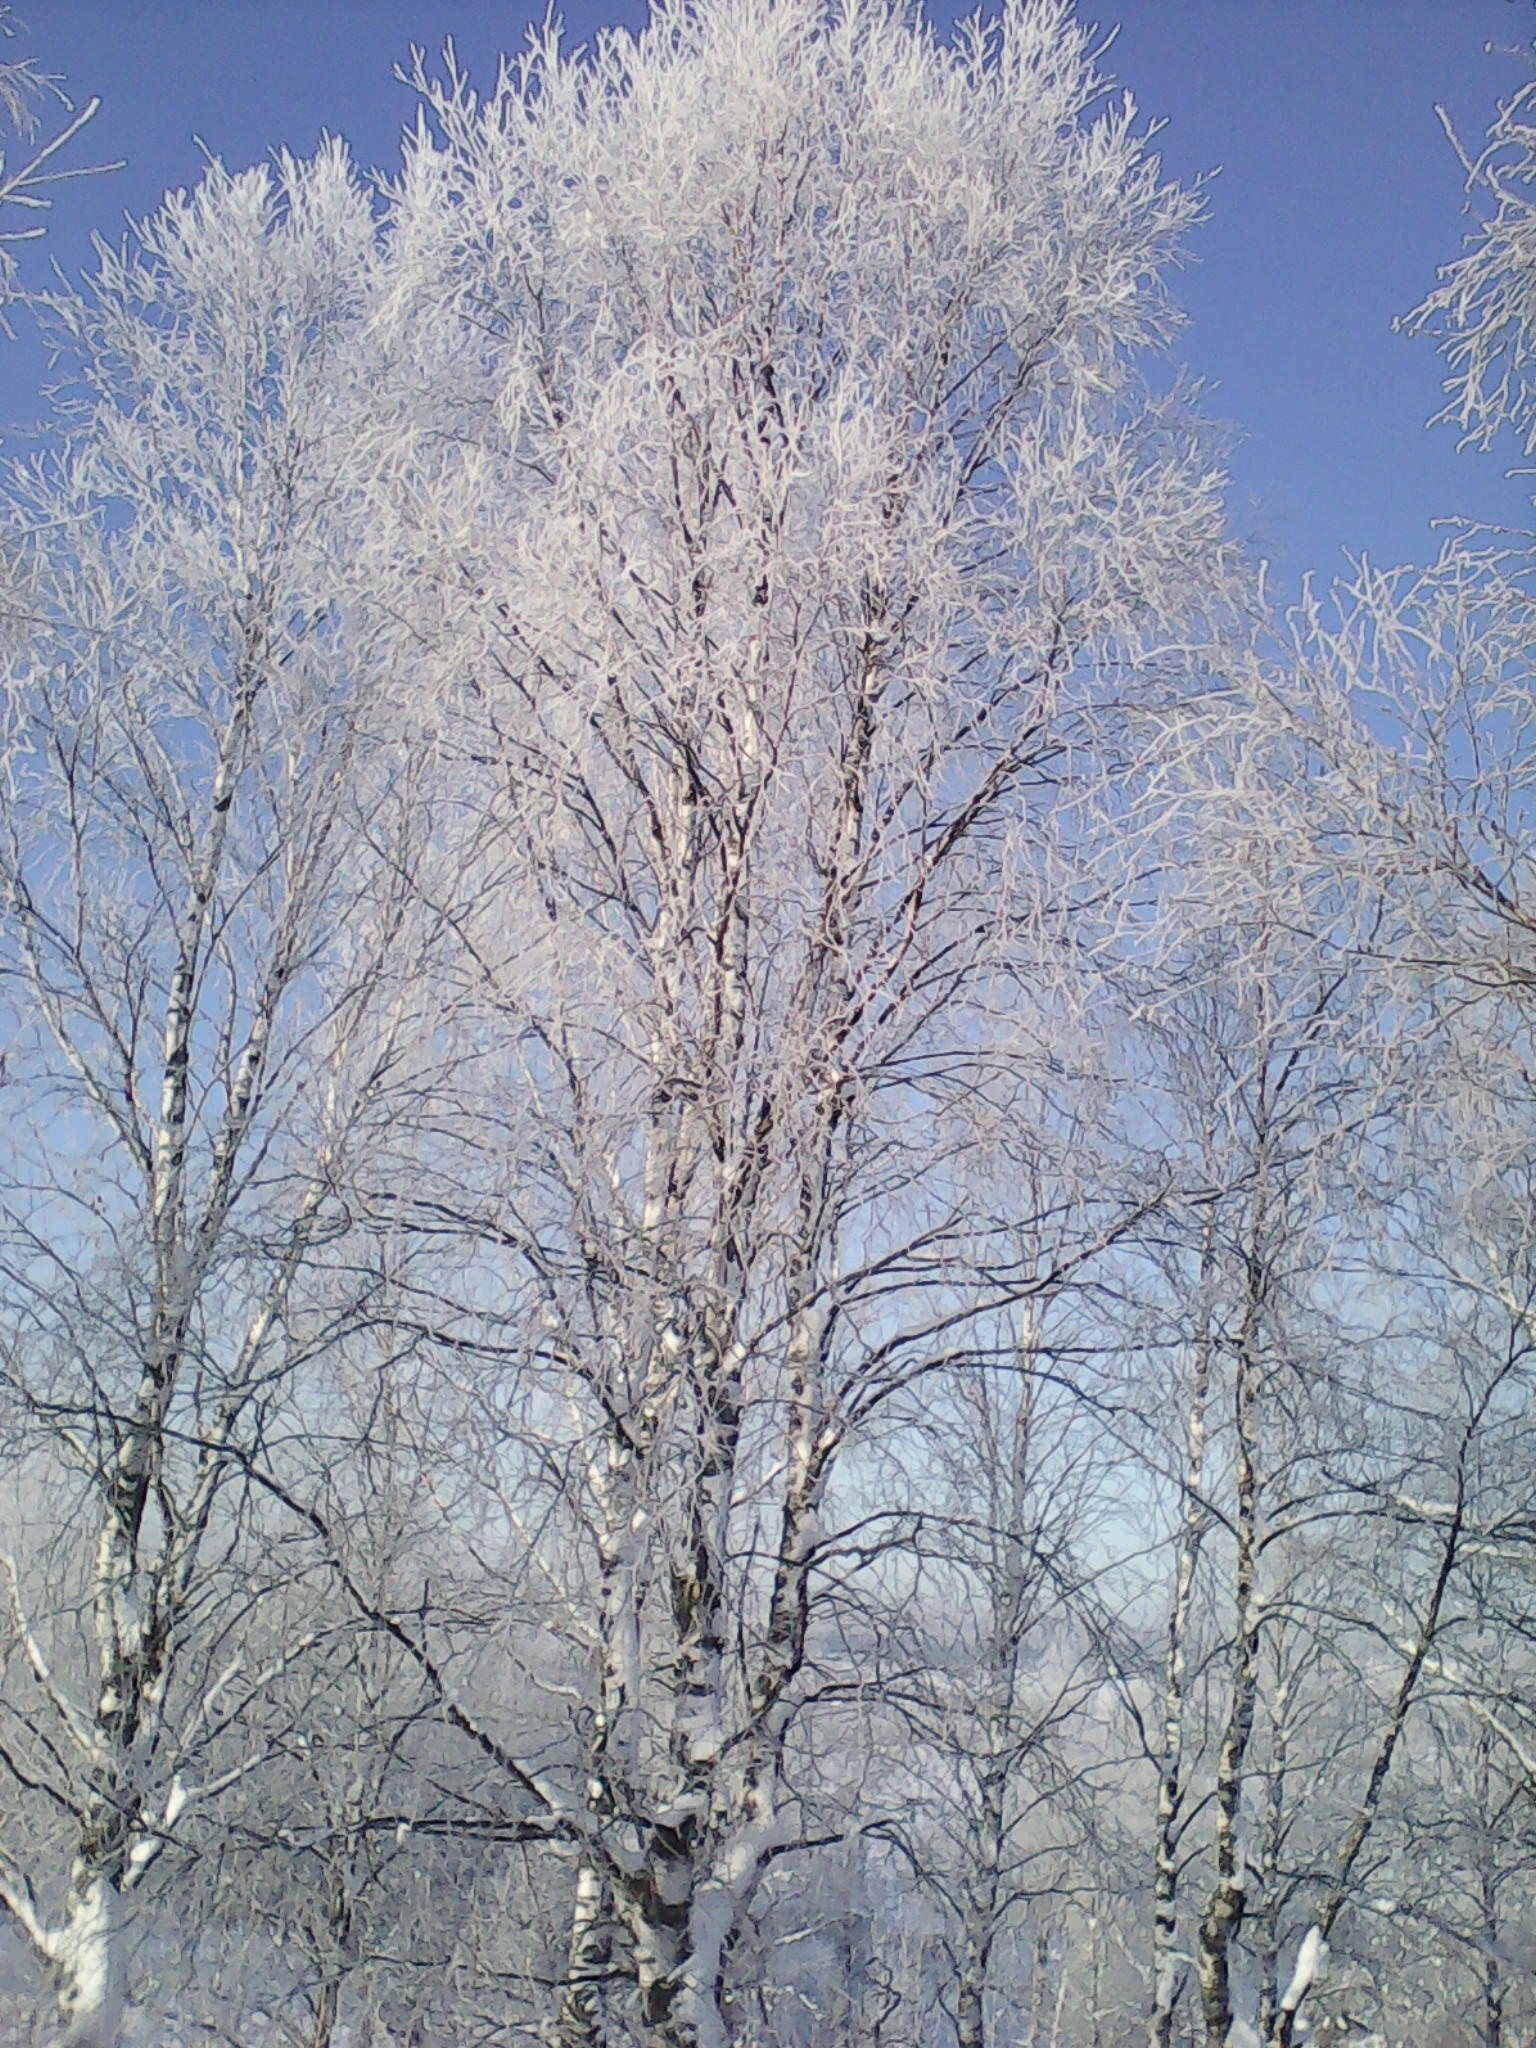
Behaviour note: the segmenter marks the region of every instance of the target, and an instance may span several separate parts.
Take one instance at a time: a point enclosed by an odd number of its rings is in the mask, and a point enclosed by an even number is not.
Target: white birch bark
[[[1198,1320],[1193,1336],[1190,1374],[1184,1401],[1184,1450],[1182,1499],[1164,1667],[1160,1764],[1155,1826],[1152,1958],[1153,1987],[1149,2025],[1150,2048],[1172,2048],[1178,2001],[1182,1987],[1178,1951],[1178,1891],[1186,1791],[1185,1730],[1188,1641],[1196,1571],[1212,1519],[1206,1495],[1206,1438],[1213,1344],[1211,1289],[1214,1277],[1214,1221],[1208,1214],[1202,1231]]]

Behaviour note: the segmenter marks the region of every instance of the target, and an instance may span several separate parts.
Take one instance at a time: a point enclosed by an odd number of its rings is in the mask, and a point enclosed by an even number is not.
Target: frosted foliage
[[[83,367],[70,397],[73,436],[58,461],[17,478],[12,501],[13,562],[40,626],[9,666],[0,700],[15,868],[58,924],[84,917],[84,941],[71,972],[114,985],[124,947],[139,946],[144,966],[167,973],[181,915],[156,834],[177,830],[183,863],[195,861],[195,821],[231,745],[227,773],[261,764],[220,843],[242,880],[230,893],[230,937],[259,926],[301,858],[303,808],[310,833],[328,831],[324,792],[363,669],[339,623],[358,595],[344,568],[356,552],[347,536],[368,468],[371,358],[355,317],[367,285],[373,229],[367,200],[337,148],[308,163],[230,176],[219,170],[146,223],[131,254],[106,254],[93,297],[52,300],[53,322]],[[49,749],[48,733],[72,737],[69,759]]]
[[[1459,426],[1466,441],[1487,447],[1506,425],[1513,431],[1527,454],[1536,449],[1536,352],[1536,205],[1530,191],[1536,176],[1536,82],[1528,81],[1501,107],[1476,160],[1466,161],[1468,193],[1483,210],[1482,222],[1469,234],[1464,253],[1440,271],[1440,282],[1404,325],[1437,336],[1449,368],[1448,401],[1439,418]]]
[[[427,87],[440,138],[413,143],[392,223],[391,316],[437,324],[460,433],[454,527],[431,538],[453,546],[455,612],[475,593],[499,607],[542,659],[581,651],[596,667],[644,659],[605,597],[647,610],[652,645],[663,606],[689,605],[728,664],[796,619],[825,642],[850,625],[825,608],[866,584],[879,589],[934,687],[969,672],[945,642],[963,608],[976,656],[1037,660],[1053,645],[1135,630],[1195,588],[1217,537],[1215,479],[1187,439],[1127,420],[1138,409],[1125,358],[1170,325],[1158,277],[1195,210],[1189,196],[1160,182],[1123,106],[1085,119],[1095,88],[1079,31],[1058,5],[1011,5],[998,32],[944,52],[881,5],[851,6],[831,25],[798,4],[661,10],[641,41],[605,34],[589,66],[562,60],[545,39],[482,105],[461,80]],[[674,436],[684,422],[699,464],[695,505],[675,503]]]
[[[92,297],[55,297],[45,303],[65,345],[78,353],[83,387],[75,411],[89,409],[89,430],[77,433],[77,486],[101,499],[151,496],[163,525],[149,540],[167,550],[169,567],[189,579],[188,596],[223,595],[228,578],[279,533],[296,549],[317,538],[309,519],[346,502],[357,437],[369,417],[363,397],[378,369],[356,325],[371,275],[374,226],[367,198],[339,145],[329,145],[312,161],[230,174],[216,166],[193,192],[172,194],[123,252],[105,251]]]
[[[100,103],[93,98],[77,111],[62,89],[61,81],[32,58],[0,58],[0,129],[18,138],[20,149],[0,149],[0,300],[18,292],[18,267],[13,246],[41,238],[45,230],[38,216],[47,214],[53,202],[52,187],[70,179],[94,174],[92,168],[66,167],[68,147],[92,119]],[[22,26],[11,6],[0,6],[0,39],[15,37]],[[41,106],[59,107],[62,124],[40,139],[44,124],[39,112]],[[10,331],[0,313],[0,328]]]
[[[398,421],[398,462],[370,540],[407,593],[406,716],[432,736],[473,678],[472,710],[510,750],[541,854],[574,864],[593,906],[583,929],[525,966],[547,996],[610,931],[614,998],[637,1016],[625,908],[656,903],[655,842],[636,824],[595,842],[592,816],[555,793],[579,773],[597,806],[633,811],[636,762],[752,805],[748,864],[827,838],[863,674],[880,677],[869,727],[860,887],[869,916],[894,917],[910,898],[913,847],[936,820],[959,823],[945,874],[925,882],[920,907],[935,920],[985,880],[994,919],[1026,915],[1006,878],[1027,876],[1034,917],[1067,815],[1044,770],[1079,766],[1123,716],[1123,658],[1166,654],[1223,575],[1218,472],[1175,401],[1148,402],[1130,359],[1172,326],[1160,279],[1196,202],[1160,179],[1126,103],[1101,108],[1084,33],[1059,5],[1016,5],[948,51],[880,4],[823,12],[797,4],[661,9],[640,41],[605,33],[588,63],[565,59],[546,35],[482,102],[462,79],[419,80],[436,127],[413,140],[395,197],[376,316],[383,336],[412,333],[424,371]],[[769,974],[794,975],[820,888],[809,875],[753,903],[753,942]],[[774,989],[758,1007],[766,1024],[788,992]]]

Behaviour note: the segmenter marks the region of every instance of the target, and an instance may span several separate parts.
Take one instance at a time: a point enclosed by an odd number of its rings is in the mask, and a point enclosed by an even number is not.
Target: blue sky
[[[1534,0],[1105,0],[1080,11],[1119,32],[1104,65],[1166,129],[1158,141],[1168,168],[1185,180],[1209,173],[1209,217],[1174,288],[1190,317],[1179,353],[1211,387],[1206,408],[1235,427],[1233,520],[1274,563],[1282,592],[1309,568],[1332,574],[1347,547],[1383,562],[1429,559],[1438,515],[1520,524],[1530,519],[1529,485],[1505,477],[1498,460],[1457,451],[1450,429],[1423,430],[1438,401],[1440,366],[1431,345],[1391,333],[1392,318],[1416,303],[1466,231],[1460,171],[1433,112],[1444,101],[1464,138],[1475,142],[1497,100],[1524,75],[1508,51],[1536,36]],[[62,74],[77,100],[99,92],[104,108],[79,148],[127,161],[120,173],[62,188],[51,227],[52,252],[70,270],[86,264],[92,231],[116,238],[125,215],[146,212],[165,188],[197,178],[201,141],[232,166],[257,160],[278,144],[304,152],[325,128],[345,136],[363,162],[389,164],[413,102],[391,71],[414,41],[436,50],[450,34],[473,71],[489,78],[499,49],[517,45],[532,11],[506,0],[22,0],[30,33],[16,44]],[[42,358],[24,335],[0,352],[0,420],[33,416]],[[571,0],[564,17],[576,41],[605,19],[639,25],[642,0]],[[942,25],[962,10],[942,3],[929,10]]]

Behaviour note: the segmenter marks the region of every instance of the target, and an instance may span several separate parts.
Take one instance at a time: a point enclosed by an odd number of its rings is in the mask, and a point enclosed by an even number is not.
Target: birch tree
[[[1173,1251],[1181,1439],[1169,1448],[1177,1499],[1158,1735],[1150,2041],[1172,2042],[1184,1980],[1194,1977],[1207,2042],[1223,2048],[1242,2002],[1232,1983],[1240,1929],[1255,1900],[1254,1805],[1263,1672],[1275,1616],[1301,1597],[1284,1564],[1284,1544],[1291,1531],[1348,1509],[1337,1475],[1348,1451],[1310,1420],[1339,1413],[1333,1372],[1298,1339],[1323,1265],[1321,1234],[1337,1221],[1336,1155],[1360,1130],[1359,1076],[1349,1072],[1359,1041],[1348,968],[1288,925],[1276,902],[1256,932],[1235,932],[1229,958],[1164,1024],[1167,1083],[1180,1092],[1190,1148],[1190,1203]],[[1181,1943],[1181,1894],[1198,1871],[1204,1893]],[[1200,1825],[1209,1826],[1209,1859],[1193,1854]]]
[[[480,1414],[524,1419],[488,1429],[481,1471],[538,1501],[545,1563],[564,1580],[582,1696],[570,1750],[547,1767],[467,1709],[527,1826],[571,1845],[573,1898],[565,2040],[719,2044],[730,1954],[766,1870],[815,1839],[798,1761],[820,1703],[854,1681],[852,1611],[875,1596],[865,1565],[901,1510],[873,1477],[896,1439],[896,1399],[1007,1351],[1021,1307],[1110,1244],[1157,1195],[1156,1183],[1087,1189],[1056,1270],[1018,1255],[1031,1147],[1049,1144],[1063,1078],[1114,1064],[1093,967],[1126,918],[1130,799],[1186,689],[1183,650],[1226,573],[1213,464],[1174,400],[1150,400],[1131,363],[1172,324],[1159,280],[1196,203],[1161,180],[1128,104],[1100,105],[1086,35],[1053,0],[1015,0],[947,48],[882,5],[662,5],[639,40],[607,33],[579,60],[543,33],[483,100],[462,77],[417,78],[428,110],[395,194],[384,319],[412,329],[427,374],[400,428],[415,480],[377,545],[405,577],[399,660],[418,677],[411,717],[459,765],[484,885],[463,972],[483,1001],[481,1094],[395,1212],[402,1233],[459,1231],[462,1278],[431,1319],[461,1378],[478,1342]]]
[[[367,1274],[339,1298],[306,1292],[312,1256],[344,1227],[355,1153],[387,1141],[390,1089],[407,1074],[418,997],[393,950],[419,912],[405,873],[410,802],[369,738],[369,655],[346,567],[367,449],[368,356],[359,337],[373,229],[369,203],[337,149],[234,178],[215,169],[195,194],[174,196],[82,295],[55,298],[50,311],[79,379],[61,414],[59,451],[6,481],[9,634],[3,694],[0,986],[8,1027],[6,1185],[0,1210],[0,1323],[7,1410],[51,1493],[67,1545],[46,1572],[21,1548],[3,1561],[5,1628],[31,1695],[8,1694],[0,1761],[26,1796],[30,1824],[0,1846],[0,1901],[53,1976],[71,2042],[108,2045],[125,1999],[125,1911],[195,1815],[253,1765],[234,1732],[301,1644],[277,1644],[271,1672],[243,1659],[253,1606],[301,1586],[309,1563],[256,1540],[250,1472],[304,1427],[289,1392],[375,1286]]]
[[[1259,728],[1288,734],[1306,768],[1309,814],[1299,817],[1295,853],[1345,894],[1380,905],[1380,924],[1355,938],[1353,961],[1385,994],[1396,1042],[1383,1048],[1401,1077],[1400,1108],[1419,1098],[1395,1136],[1396,1221],[1364,1266],[1394,1286],[1406,1317],[1391,1346],[1397,1372],[1424,1375],[1423,1398],[1407,1390],[1379,1411],[1380,1463],[1361,1462],[1354,1477],[1367,1516],[1388,1496],[1437,1508],[1429,1522],[1410,1507],[1389,1563],[1419,1576],[1371,1584],[1381,1561],[1357,1557],[1360,1642],[1393,1610],[1396,1620],[1356,1667],[1379,1700],[1380,1722],[1352,1770],[1337,1753],[1326,1782],[1345,1797],[1305,1879],[1313,1916],[1289,1980],[1266,1993],[1267,2037],[1288,2044],[1317,1985],[1327,1942],[1357,1903],[1351,1891],[1370,1858],[1393,1773],[1412,1752],[1414,1728],[1466,1616],[1467,1577],[1488,1519],[1480,1474],[1490,1431],[1508,1427],[1519,1402],[1518,1342],[1503,1355],[1480,1336],[1479,1289],[1514,1282],[1496,1233],[1484,1235],[1481,1279],[1458,1246],[1464,1219],[1486,1204],[1490,1188],[1528,1157],[1530,1032],[1531,556],[1521,536],[1459,533],[1429,570],[1382,572],[1363,560],[1327,598],[1309,591],[1292,620],[1287,663],[1254,679]],[[1465,248],[1407,324],[1439,339],[1449,371],[1443,420],[1489,448],[1508,435],[1528,450],[1532,428],[1529,315],[1532,238],[1530,85],[1503,106],[1480,153],[1464,158],[1475,223]],[[1404,1272],[1389,1237],[1409,1231],[1423,1264]],[[1423,1431],[1399,1433],[1418,1400]]]

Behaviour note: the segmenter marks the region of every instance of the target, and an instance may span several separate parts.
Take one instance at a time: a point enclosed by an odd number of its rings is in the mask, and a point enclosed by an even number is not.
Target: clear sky
[[[1529,521],[1529,485],[1506,479],[1497,460],[1457,451],[1450,429],[1422,430],[1438,401],[1440,364],[1430,344],[1391,334],[1391,320],[1419,300],[1466,230],[1460,171],[1433,111],[1443,101],[1466,141],[1478,139],[1495,104],[1525,75],[1508,51],[1536,36],[1536,0],[1093,0],[1081,13],[1120,31],[1103,64],[1147,113],[1168,122],[1158,144],[1170,169],[1185,180],[1209,173],[1208,216],[1175,291],[1191,317],[1179,353],[1211,388],[1206,408],[1240,431],[1233,459],[1235,523],[1275,562],[1282,591],[1308,568],[1333,573],[1345,547],[1384,561],[1427,560],[1437,544],[1429,522],[1448,513],[1509,524]],[[391,72],[413,42],[436,50],[450,34],[472,71],[489,80],[498,50],[518,45],[532,10],[511,0],[21,0],[30,33],[10,49],[36,52],[79,100],[98,92],[104,107],[76,153],[127,160],[122,172],[63,188],[52,217],[52,253],[72,271],[87,263],[92,231],[116,238],[125,215],[146,212],[165,188],[197,178],[201,143],[234,167],[281,145],[308,151],[323,129],[345,136],[362,162],[389,165],[413,101]],[[24,335],[0,351],[0,419],[18,422],[35,414],[42,357]],[[571,0],[564,17],[575,41],[604,19],[639,25],[644,0]],[[929,10],[942,26],[963,10],[943,0]]]

